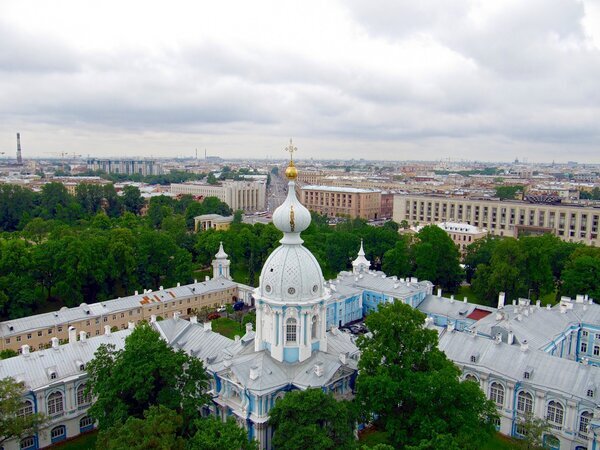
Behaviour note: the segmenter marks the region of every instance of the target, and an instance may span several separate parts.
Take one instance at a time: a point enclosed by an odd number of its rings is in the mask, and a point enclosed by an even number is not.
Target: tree
[[[460,283],[462,276],[459,260],[460,256],[458,249],[446,232],[436,225],[429,225],[422,228],[417,235],[418,240],[413,249],[415,261],[415,274],[419,279],[428,280],[435,284],[454,292]]]
[[[465,265],[465,269],[466,281],[470,283],[471,282],[477,268],[481,264],[489,265],[496,245],[501,239],[489,235],[482,239],[479,239],[467,246],[463,261]]]
[[[375,415],[381,425],[388,434],[390,444],[397,448],[411,445],[418,446],[431,440],[433,435],[452,435],[459,448],[477,450],[495,430],[492,420],[497,417],[495,406],[485,396],[477,384],[470,382],[460,382],[460,370],[437,348],[437,332],[423,327],[425,315],[409,306],[400,302],[379,305],[378,311],[367,316],[366,323],[372,334],[358,337],[357,345],[361,351],[356,389],[356,401],[364,419],[368,420]]]
[[[243,220],[243,211],[241,210],[236,210],[234,213],[232,224],[241,224]]]
[[[562,285],[562,294],[574,297],[578,294],[588,294],[591,298],[600,299],[600,249],[589,249],[583,249],[575,251],[569,261],[566,265],[561,277]]]
[[[213,173],[212,172],[208,174],[207,179],[207,183],[213,185],[218,184],[218,181]]]
[[[209,401],[209,397],[203,393],[207,385],[207,377],[201,360],[187,355],[182,350],[174,351],[160,337],[159,333],[147,324],[141,324],[126,338],[124,350],[115,350],[113,346],[102,345],[96,352],[93,360],[88,363],[87,368],[89,377],[88,389],[97,399],[88,412],[98,420],[101,428],[106,428],[126,421],[128,417],[142,418],[144,411],[151,407],[160,405],[178,412],[184,417],[184,424],[191,423],[193,418],[198,415],[200,407]]]
[[[118,423],[111,427],[100,431],[96,447],[100,450],[143,450],[147,449],[164,450],[184,450],[186,441],[178,434],[183,424],[183,418],[171,409],[161,406],[151,406],[148,410],[144,411],[143,418],[128,417],[124,424]]]
[[[141,196],[141,192],[139,188],[131,185],[126,185],[123,190],[123,195],[122,197],[124,210],[130,212],[134,214],[140,214],[141,210],[144,205],[144,200]]]
[[[544,436],[550,429],[549,423],[544,419],[535,417],[530,413],[519,419],[518,425],[520,434],[523,436],[520,442],[520,447],[529,450],[535,450],[544,448]]]
[[[22,396],[25,389],[23,382],[18,382],[10,377],[0,379],[0,445],[6,441],[14,438],[19,439],[25,436],[35,433],[46,421],[45,416],[39,413],[19,413],[24,404]]]
[[[25,225],[27,214],[31,212],[39,201],[39,195],[28,189],[19,186],[6,184],[0,185],[0,230],[5,231],[13,231]]]
[[[511,199],[515,199],[518,192],[523,192],[524,187],[521,185],[515,185],[513,186],[497,186],[495,192],[495,196],[502,200]]]
[[[1,351],[0,352],[0,359],[7,359],[13,357],[18,356],[18,352],[15,351],[11,349],[5,349]]]
[[[382,270],[389,276],[405,277],[410,275],[412,269],[411,264],[411,257],[409,243],[409,236],[403,235],[393,248],[384,253],[383,259]]]
[[[246,450],[255,450],[259,448],[255,440],[249,441],[247,433],[243,428],[239,427],[233,418],[229,418],[224,422],[216,417],[204,417],[206,418],[197,419],[194,424],[196,432],[188,442],[187,449],[192,450],[223,450],[227,449]]]
[[[521,296],[526,297],[528,288],[526,284],[527,276],[525,272],[525,255],[522,248],[517,240],[513,238],[505,238],[498,242],[490,260],[489,265],[485,264],[480,264],[477,268],[472,284],[473,289],[478,297],[485,300],[488,304],[493,305],[497,298],[499,292],[506,292],[506,299],[515,299]]]
[[[269,414],[269,422],[273,428],[274,433],[272,442],[275,448],[290,450],[299,449],[332,450],[341,448],[350,449],[355,447],[354,432],[354,417],[349,403],[345,401],[338,401],[330,394],[326,394],[320,389],[308,389],[304,391],[296,391],[288,392],[282,399],[277,401]]]

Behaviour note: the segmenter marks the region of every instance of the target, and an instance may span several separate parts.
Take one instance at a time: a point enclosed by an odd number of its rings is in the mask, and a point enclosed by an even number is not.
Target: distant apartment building
[[[600,207],[556,204],[532,203],[521,201],[503,201],[483,199],[452,198],[430,195],[396,195],[394,201],[394,220],[399,223],[405,219],[411,224],[417,223],[421,225],[449,221],[461,222],[487,229],[492,234],[502,236],[518,236],[522,234],[536,234],[551,233],[566,241],[584,243],[588,245],[599,245],[598,230],[600,218]]]
[[[393,214],[393,209],[394,193],[390,192],[381,192],[381,199],[380,218],[392,218]]]
[[[162,165],[153,160],[114,159],[94,159],[87,159],[87,169],[93,171],[100,170],[110,174],[122,174],[131,175],[136,174],[144,176],[151,175],[159,175],[163,174]]]
[[[56,177],[52,178],[51,182],[59,182],[63,184],[67,190],[71,195],[75,195],[77,186],[81,184],[88,184],[103,185],[110,184],[110,181],[106,180],[102,178],[93,176],[92,177],[80,176],[69,176],[65,177]]]
[[[346,217],[355,218],[359,217],[368,220],[381,218],[381,192],[376,190],[362,189],[347,187],[319,186],[309,185],[301,188],[301,202],[310,210],[331,217]]]
[[[266,183],[261,181],[225,181],[218,185],[213,185],[201,183],[191,183],[171,184],[171,193],[175,195],[180,194],[186,194],[198,197],[216,197],[227,204],[234,210],[241,210],[248,212],[262,211],[266,210]]]

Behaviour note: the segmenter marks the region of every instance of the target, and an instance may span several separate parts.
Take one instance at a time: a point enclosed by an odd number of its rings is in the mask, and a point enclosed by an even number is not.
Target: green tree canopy
[[[561,279],[562,283],[562,294],[574,297],[579,294],[588,294],[591,298],[600,299],[600,249],[588,248],[582,248],[577,250],[572,254],[563,271]]]
[[[459,261],[460,255],[456,245],[445,231],[436,225],[429,225],[422,228],[417,235],[417,241],[414,246],[415,274],[419,279],[428,280],[435,284],[454,292],[459,285],[462,277],[462,272]]]
[[[470,382],[460,382],[460,370],[437,348],[437,332],[423,327],[425,315],[401,302],[380,305],[378,311],[367,316],[366,323],[372,334],[359,337],[357,344],[361,351],[356,389],[356,402],[365,419],[375,416],[388,434],[390,443],[399,449],[405,446],[434,445],[428,444],[435,435],[450,435],[460,448],[477,450],[495,430],[492,421],[497,415],[494,405],[487,400],[477,384]]]
[[[289,392],[274,405],[269,414],[270,424],[274,429],[273,446],[278,449],[291,450],[311,449],[322,450],[351,449],[355,447],[354,430],[354,416],[349,403],[345,401],[338,401],[330,394],[326,394],[320,389],[308,389],[304,391],[295,391]]]
[[[246,450],[257,450],[258,446],[255,440],[249,440],[246,430],[238,426],[233,418],[229,418],[224,422],[215,417],[204,417],[206,418],[197,419],[194,424],[196,431],[187,444],[187,449],[192,450],[223,450],[227,449]]]
[[[23,405],[23,394],[25,390],[24,384],[18,382],[10,377],[0,379],[0,445],[4,442],[14,438],[19,439],[25,436],[35,433],[46,421],[45,416],[39,413],[25,414],[18,414]]]
[[[185,450],[185,440],[178,434],[183,424],[183,418],[173,410],[159,405],[151,407],[143,413],[143,418],[129,416],[124,423],[116,423],[111,427],[100,431],[96,445],[97,450]]]
[[[518,192],[523,192],[524,187],[521,185],[515,185],[513,186],[497,186],[495,192],[495,196],[502,200],[511,199],[515,199]]]
[[[87,368],[89,376],[88,389],[97,399],[88,412],[98,420],[101,428],[106,428],[126,421],[128,417],[142,418],[145,410],[151,407],[160,405],[178,412],[184,417],[184,423],[191,423],[193,418],[198,415],[200,407],[210,400],[204,392],[207,385],[207,377],[201,360],[189,356],[181,350],[177,352],[170,348],[157,332],[149,324],[141,324],[126,338],[124,350],[115,350],[113,346],[102,345],[96,352],[93,360],[88,363]]]

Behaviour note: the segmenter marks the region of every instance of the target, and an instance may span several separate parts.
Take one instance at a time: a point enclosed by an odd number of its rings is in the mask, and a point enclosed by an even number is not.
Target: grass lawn
[[[374,428],[368,428],[359,433],[359,444],[369,446],[367,447],[372,447],[378,444],[388,444],[387,437],[387,433],[383,431],[380,431]],[[481,450],[515,450],[520,448],[513,439],[507,437],[497,433],[483,446],[482,445]]]
[[[359,441],[361,445],[365,445],[369,447],[372,447],[378,444],[387,444],[387,433],[383,431],[380,431],[374,428],[367,428],[360,432],[359,433]]]
[[[246,330],[242,331],[242,326],[237,322],[231,319],[224,317],[212,320],[212,330],[222,335],[231,339],[234,339],[235,335],[243,336]]]
[[[62,450],[87,450],[95,448],[97,437],[97,432],[96,431],[87,433],[71,440],[58,444],[52,447]]]
[[[466,296],[469,303],[480,304],[485,305],[485,303],[478,298],[472,290],[471,286],[465,286],[461,285],[458,290],[456,294],[454,294],[454,298],[458,301],[462,301]],[[443,296],[450,299],[451,294],[447,292],[445,294],[443,291]],[[435,290],[434,293],[435,296]]]
[[[514,439],[505,436],[498,433],[489,440],[487,444],[483,446],[481,450],[515,450],[521,448]]]

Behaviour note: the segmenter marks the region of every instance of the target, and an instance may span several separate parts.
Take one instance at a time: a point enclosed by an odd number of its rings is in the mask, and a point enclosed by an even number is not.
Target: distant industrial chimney
[[[18,165],[22,165],[22,157],[21,150],[20,137],[20,133],[17,133],[17,163]]]

